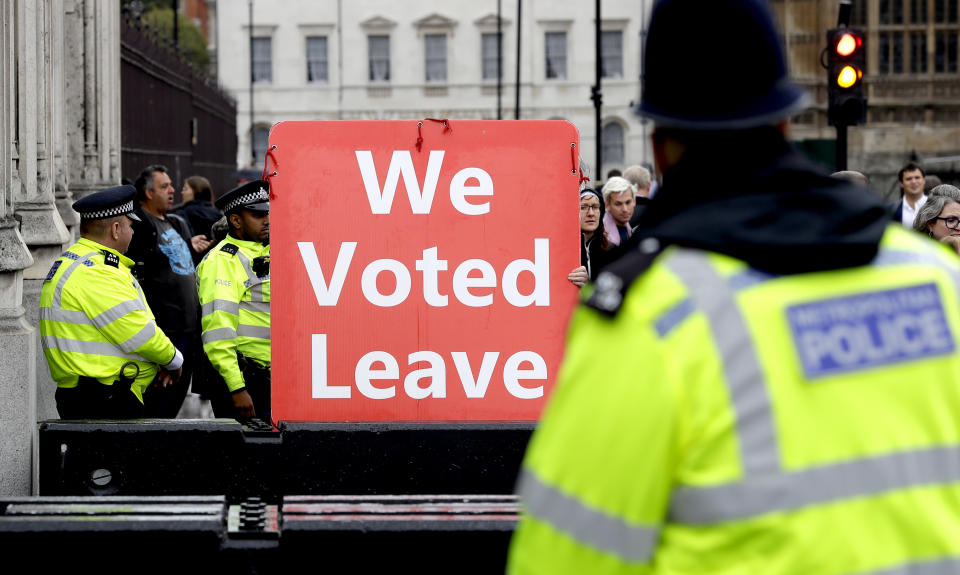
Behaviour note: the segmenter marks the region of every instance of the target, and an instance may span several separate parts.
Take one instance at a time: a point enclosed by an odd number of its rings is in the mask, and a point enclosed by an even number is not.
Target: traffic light
[[[864,96],[863,83],[865,64],[865,47],[862,32],[856,29],[842,26],[827,31],[827,50],[828,90],[828,123],[833,126],[846,126],[855,125],[865,122],[867,101]]]

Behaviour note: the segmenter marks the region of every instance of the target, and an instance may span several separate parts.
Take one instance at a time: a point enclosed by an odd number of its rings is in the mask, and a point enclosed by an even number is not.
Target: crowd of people
[[[142,171],[136,181],[89,195],[73,204],[80,217],[80,239],[54,263],[45,280],[41,296],[41,333],[45,356],[57,386],[56,405],[62,418],[175,418],[181,411],[188,389],[210,401],[214,416],[270,421],[270,338],[269,211],[268,184],[259,180],[247,182],[222,195],[214,205],[212,187],[206,178],[192,175],[183,182],[181,206],[174,208],[175,188],[166,167],[152,164]]]
[[[656,185],[647,166],[633,165],[622,174],[616,170],[609,171],[606,181],[598,191],[591,187],[581,187],[579,194],[581,240],[580,244],[581,266],[569,273],[568,280],[579,288],[594,280],[609,263],[618,260],[627,250],[623,247],[640,226],[641,216],[655,193]],[[887,206],[892,220],[948,245],[960,255],[960,189],[953,185],[941,183],[940,178],[934,175],[928,176],[921,165],[910,160],[898,171],[898,180],[901,190],[901,199]],[[861,172],[845,170],[833,173],[831,177],[869,189],[869,179]]]

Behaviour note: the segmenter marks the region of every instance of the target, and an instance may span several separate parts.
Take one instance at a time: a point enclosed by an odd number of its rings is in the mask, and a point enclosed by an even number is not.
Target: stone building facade
[[[8,0],[0,4],[0,214],[0,348],[4,365],[0,372],[0,423],[6,431],[0,438],[0,495],[27,495],[34,487],[31,468],[36,442],[36,421],[56,416],[53,393],[40,346],[37,324],[39,290],[49,267],[75,235],[78,219],[70,206],[76,198],[120,181],[120,85],[119,0]]]
[[[424,118],[497,119],[497,4],[427,0],[388,1],[384,0],[253,0],[253,72],[251,76],[250,21],[247,2],[233,10],[217,9],[218,79],[238,102],[239,164],[262,160],[270,125],[285,120],[419,120]],[[518,26],[520,30],[520,119],[568,119],[580,129],[582,157],[593,165],[597,141],[594,106],[590,98],[595,71],[594,4],[568,0],[523,0],[518,23],[517,0],[502,0],[502,119],[515,118]],[[601,172],[652,159],[646,124],[632,112],[639,94],[642,28],[653,0],[603,0],[601,14],[604,68],[601,142],[605,151]],[[253,115],[250,111],[250,79],[253,77]]]

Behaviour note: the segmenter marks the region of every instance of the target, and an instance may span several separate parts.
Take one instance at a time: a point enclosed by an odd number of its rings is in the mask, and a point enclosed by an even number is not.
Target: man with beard
[[[268,183],[256,180],[235,188],[217,200],[217,207],[225,213],[230,226],[229,235],[215,246],[200,263],[197,274],[197,284],[202,312],[202,338],[204,352],[223,382],[208,381],[208,390],[215,415],[243,420],[255,418],[270,422],[270,337],[269,212]]]
[[[126,255],[135,262],[134,273],[141,285],[148,303],[156,316],[157,325],[170,337],[174,344],[185,355],[182,376],[174,385],[163,387],[155,385],[147,389],[144,396],[145,416],[150,417],[175,418],[181,407],[191,380],[198,345],[196,341],[198,333],[199,307],[195,287],[196,280],[192,252],[200,253],[211,243],[202,236],[194,236],[187,222],[183,218],[167,212],[173,204],[174,189],[166,168],[161,165],[151,165],[144,169],[135,182],[138,206],[135,213],[141,221],[134,222],[134,238]]]

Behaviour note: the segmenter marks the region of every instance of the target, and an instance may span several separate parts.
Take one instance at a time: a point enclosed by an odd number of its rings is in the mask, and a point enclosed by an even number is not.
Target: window
[[[267,148],[269,136],[269,128],[261,126],[252,128],[252,151],[253,157],[257,166],[262,166]]]
[[[878,72],[881,74],[890,74],[890,34],[885,32],[878,35]]]
[[[603,127],[601,137],[602,146],[601,151],[602,162],[605,164],[623,164],[625,155],[624,150],[624,129],[618,122],[612,122]]]
[[[903,39],[904,35],[901,33],[894,33],[892,36],[893,41],[892,52],[893,50],[892,59],[892,74],[903,74]]]
[[[911,16],[910,21],[915,24],[927,22],[927,0],[910,0],[910,14]]]
[[[910,37],[910,72],[915,74],[927,72],[927,55],[926,32],[911,32]]]
[[[615,31],[602,31],[601,36],[602,77],[607,78],[623,78],[622,51],[622,31],[617,30]]]
[[[307,81],[312,83],[317,82],[322,82],[324,83],[328,81],[328,67],[327,36],[307,36],[306,43]]]
[[[502,70],[499,69],[499,61],[497,41],[497,33],[485,33],[481,35],[482,45],[482,80],[496,80],[498,76],[502,77]]]
[[[447,80],[446,34],[425,34],[425,80],[429,83],[445,83]]]
[[[547,32],[545,37],[546,51],[546,79],[566,79],[567,75],[566,48],[566,32]]]
[[[935,22],[939,24],[957,24],[958,22],[958,0],[935,0],[934,7]]]
[[[851,24],[854,26],[858,26],[862,27],[867,25],[868,22],[867,17],[867,2],[863,0],[856,1],[852,4],[851,19]]]
[[[376,82],[385,82],[390,80],[390,69],[389,36],[383,35],[372,35],[368,37],[369,80]]]
[[[881,32],[878,37],[878,70],[880,74],[901,74],[904,72],[903,65],[904,56],[903,52],[904,48],[904,34],[901,32]],[[926,55],[923,56],[925,66]]]
[[[253,61],[252,78],[254,82],[263,82],[267,83],[272,82],[272,38],[268,37],[252,37]]]
[[[937,31],[935,43],[935,73],[956,73],[958,70],[958,31]]]

